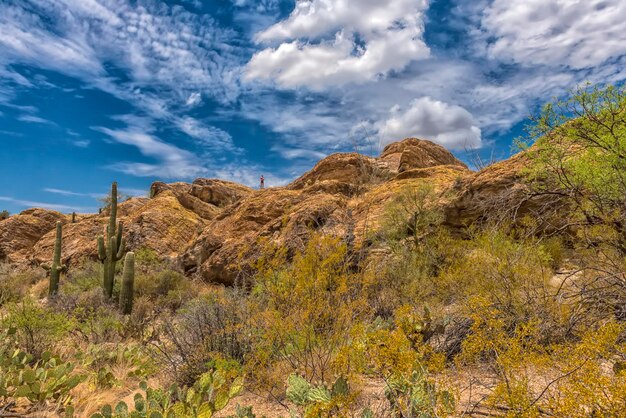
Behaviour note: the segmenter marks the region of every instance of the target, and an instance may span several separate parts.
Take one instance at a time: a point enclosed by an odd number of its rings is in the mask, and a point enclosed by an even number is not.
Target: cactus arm
[[[117,234],[117,248],[123,248],[122,241],[123,232],[124,226],[123,221],[119,221],[118,225]]]
[[[118,261],[122,259],[125,248],[125,240],[123,237],[120,241],[120,246],[116,248],[117,250],[115,257],[116,261]]]
[[[97,237],[98,251],[98,256],[100,261],[103,262],[106,260],[106,251],[104,241],[104,237],[101,235]]]
[[[51,265],[47,264],[41,264],[41,266],[45,271],[49,272],[51,269]]]

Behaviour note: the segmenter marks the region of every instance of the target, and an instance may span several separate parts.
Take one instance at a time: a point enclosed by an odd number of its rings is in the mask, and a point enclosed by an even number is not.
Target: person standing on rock
[[[265,185],[265,179],[263,175],[261,175],[260,180],[260,189],[264,189]]]

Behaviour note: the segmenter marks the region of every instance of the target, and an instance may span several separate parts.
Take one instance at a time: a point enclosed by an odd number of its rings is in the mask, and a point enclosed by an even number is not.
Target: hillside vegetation
[[[378,159],[348,153],[330,156],[288,187],[257,191],[218,180],[153,185],[150,197],[118,202],[116,184],[101,215],[64,215],[35,208],[0,221],[0,363],[0,417],[343,417],[626,417],[626,107],[626,90],[617,87],[585,88],[573,92],[571,99],[546,106],[519,142],[520,154],[473,173],[440,146],[414,139],[390,145]]]

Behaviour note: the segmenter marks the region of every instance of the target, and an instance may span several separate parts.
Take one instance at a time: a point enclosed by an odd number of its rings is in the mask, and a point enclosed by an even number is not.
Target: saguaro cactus
[[[51,266],[46,265],[42,266],[50,273],[49,286],[49,297],[54,297],[58,292],[60,277],[61,273],[65,270],[65,266],[61,264],[62,231],[62,223],[57,221],[56,226],[56,236],[54,248],[53,259]]]
[[[110,205],[110,211],[109,222],[106,228],[106,241],[102,235],[97,238],[99,259],[104,264],[103,275],[103,289],[106,296],[111,299],[115,280],[115,269],[117,261],[121,260],[123,256],[125,244],[123,237],[123,223],[121,220],[117,225],[117,231],[116,233],[117,211],[117,183],[115,182],[111,186]]]
[[[76,221],[76,212],[72,212],[71,223],[75,223]]]
[[[127,315],[131,314],[133,306],[134,288],[134,276],[135,272],[134,268],[135,262],[135,257],[133,252],[128,252],[125,257],[124,263],[123,276],[119,301],[119,307],[121,314]]]

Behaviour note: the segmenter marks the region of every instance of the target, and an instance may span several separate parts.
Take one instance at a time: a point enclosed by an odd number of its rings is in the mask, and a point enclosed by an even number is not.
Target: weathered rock
[[[66,216],[58,212],[44,209],[34,208],[23,211],[19,214],[10,217],[4,220],[0,221],[0,262],[19,263],[23,263],[27,261],[31,253],[33,247],[45,234],[54,229],[57,221],[66,222]]]
[[[154,250],[159,257],[175,260],[186,273],[196,275],[206,281],[230,285],[239,279],[246,279],[255,261],[263,254],[266,243],[286,248],[290,254],[304,247],[313,232],[350,238],[350,246],[361,255],[370,251],[377,251],[370,241],[382,223],[389,204],[402,193],[416,189],[426,184],[434,189],[434,204],[443,210],[446,226],[457,229],[491,216],[511,213],[532,214],[547,206],[545,201],[530,199],[522,178],[523,169],[528,163],[522,154],[474,173],[444,148],[428,141],[410,138],[387,146],[378,159],[352,153],[334,154],[322,160],[309,171],[288,186],[255,191],[245,186],[214,179],[198,179],[191,184],[155,182],[151,188],[151,198],[134,198],[120,204],[119,215],[126,228],[125,234],[129,250],[148,248]],[[65,216],[54,212],[34,209],[0,222],[0,255],[11,262],[44,261],[50,257],[54,240],[53,226],[57,220],[69,221]],[[63,261],[72,264],[79,259],[96,257],[96,236],[102,234],[108,218],[106,209],[101,215],[79,215],[76,222],[64,226]]]
[[[323,233],[341,235],[343,231],[342,217],[345,217],[345,198],[328,194],[317,194],[310,195],[282,188],[260,191],[230,207],[209,224],[202,235],[181,257],[182,267],[189,273],[196,272],[203,280],[231,285],[239,278],[244,279],[249,271],[249,266],[261,255],[264,241],[269,241],[275,245],[287,247],[291,251],[303,248],[310,232],[316,230]]]
[[[224,207],[234,203],[249,195],[253,190],[246,186],[237,183],[216,179],[211,179],[199,178],[194,181],[190,193],[204,202],[211,204],[218,207]]]
[[[379,165],[376,159],[355,153],[337,153],[329,156],[317,163],[314,168],[290,184],[288,187],[294,190],[300,190],[322,182],[326,182],[338,191],[344,191],[344,189],[335,187],[338,184],[346,185],[345,190],[357,190],[359,186],[373,184],[387,179],[391,177],[390,172],[384,167]]]
[[[442,165],[449,165],[458,166],[467,169],[467,166],[459,160],[445,148],[430,141],[413,138],[409,138],[402,141],[390,144],[385,147],[380,157],[381,161],[387,164],[388,169],[396,173],[401,173],[408,170],[415,169],[432,167]]]
[[[162,182],[154,182],[151,187],[151,197],[155,198],[164,192],[169,191],[175,196],[183,207],[194,212],[204,219],[213,219],[219,212],[219,208],[212,204],[203,201],[191,193],[193,188],[191,184],[180,182],[167,184]]]
[[[172,191],[166,190],[153,199],[145,199],[144,205],[137,205],[138,201],[131,199],[120,204],[118,210],[121,215],[117,218],[125,224],[125,238],[128,250],[149,249],[154,251],[160,258],[174,258],[194,240],[195,240],[202,230],[204,222],[199,215],[183,207]],[[103,235],[108,219],[104,213],[99,216],[88,216],[75,223],[66,225],[63,232],[62,258],[64,263],[71,264],[84,259],[95,259],[97,255],[96,239],[98,235]],[[33,248],[33,259],[39,263],[46,261],[51,253],[54,243],[54,232],[52,231],[42,237]],[[130,214],[126,209],[135,208]]]
[[[532,216],[535,220],[548,220],[551,225],[537,226],[541,229],[558,228],[559,224],[566,219],[561,215],[568,210],[564,202],[558,196],[548,195],[534,195],[524,178],[524,170],[530,163],[527,153],[521,152],[504,161],[499,162],[471,175],[462,177],[456,182],[450,192],[456,196],[444,209],[445,222],[449,227],[458,228],[487,221],[496,221],[515,222],[528,215]]]
[[[387,148],[386,160],[372,158],[352,153],[344,154],[334,154],[322,160],[312,169],[285,188],[268,189],[251,194],[226,209],[211,222],[198,240],[180,258],[182,266],[188,273],[195,273],[204,280],[232,285],[237,279],[244,279],[249,271],[249,267],[263,252],[262,243],[266,241],[285,248],[291,253],[303,248],[313,231],[340,237],[352,236],[354,247],[362,247],[367,237],[379,227],[382,216],[388,204],[402,189],[419,187],[426,182],[435,185],[436,192],[442,194],[460,177],[470,173],[464,165],[444,149],[426,141],[412,139],[401,142],[399,146]],[[398,168],[393,166],[395,158],[398,166],[404,157],[407,168],[398,175]]]

